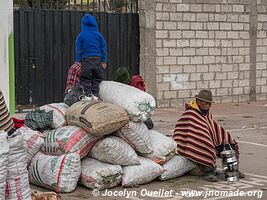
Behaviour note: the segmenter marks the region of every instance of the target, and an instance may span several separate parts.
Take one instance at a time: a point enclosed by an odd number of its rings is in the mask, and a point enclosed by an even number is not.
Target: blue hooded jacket
[[[107,48],[105,40],[101,34],[98,30],[96,19],[91,15],[87,14],[82,18],[81,23],[81,28],[82,30],[78,36],[76,40],[76,61],[79,62],[84,58],[92,56],[98,56],[102,58],[102,62],[107,62]]]

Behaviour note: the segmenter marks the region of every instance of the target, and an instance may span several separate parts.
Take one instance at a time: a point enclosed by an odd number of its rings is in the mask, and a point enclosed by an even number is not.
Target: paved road
[[[100,200],[105,199],[132,199],[130,200],[151,199],[177,200],[184,199],[206,199],[210,200],[223,199],[231,199],[235,200],[244,199],[267,199],[267,114],[267,101],[263,102],[235,104],[220,104],[212,106],[212,111],[216,120],[232,134],[240,144],[240,169],[246,173],[246,178],[234,183],[226,182],[222,180],[216,183],[210,183],[203,180],[199,176],[186,175],[176,179],[167,181],[154,181],[146,185],[143,185],[138,188],[124,188],[118,187],[100,192],[97,197],[92,196],[92,191],[80,186],[72,193],[68,194],[61,194],[65,200],[94,199]],[[183,112],[183,108],[175,109],[158,109],[153,117],[155,124],[155,129],[161,131],[167,135],[171,135],[178,116]],[[32,189],[44,190],[32,185]],[[234,196],[235,197],[225,197],[226,194]],[[195,197],[186,197],[186,195],[195,195]],[[217,164],[220,165],[220,160]]]

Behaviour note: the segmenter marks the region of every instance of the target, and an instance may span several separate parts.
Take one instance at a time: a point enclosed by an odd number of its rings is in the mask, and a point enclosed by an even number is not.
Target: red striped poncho
[[[213,120],[211,112],[204,116],[202,116],[199,111],[189,106],[178,121],[173,134],[173,138],[177,144],[177,153],[197,163],[207,166],[211,167],[215,167],[216,163],[216,146],[227,144],[235,144],[236,154],[239,155],[237,142],[231,137],[231,135],[216,122]]]

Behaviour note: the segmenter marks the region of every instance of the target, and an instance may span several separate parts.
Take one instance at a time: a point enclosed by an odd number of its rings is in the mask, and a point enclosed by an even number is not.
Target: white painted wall
[[[8,37],[11,32],[13,32],[13,0],[1,0],[0,3],[0,54],[0,87],[4,94],[5,99],[8,106],[9,106],[9,71],[8,42]]]

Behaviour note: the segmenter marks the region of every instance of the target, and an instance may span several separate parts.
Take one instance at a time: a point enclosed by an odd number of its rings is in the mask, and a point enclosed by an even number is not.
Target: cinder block
[[[203,75],[203,79],[206,81],[210,80],[214,80],[215,74],[214,72],[209,72],[211,73],[204,73]]]
[[[195,48],[183,48],[182,52],[183,50],[183,55],[186,56],[195,55]]]
[[[195,73],[196,71],[196,66],[192,65],[187,65],[183,67],[183,72],[186,73]]]
[[[208,72],[209,70],[209,69],[208,65],[197,65],[197,72]],[[202,61],[202,57],[200,57],[201,59]],[[198,58],[197,56],[196,58]]]
[[[163,40],[163,47],[176,47],[177,42],[175,41],[177,40]]]
[[[222,71],[224,72],[228,72],[233,71],[233,65],[229,64],[223,64],[222,67]]]
[[[169,91],[170,87],[169,88],[170,84],[171,83],[158,83],[157,86],[157,90],[160,91]]]
[[[203,40],[203,47],[214,47],[215,45],[215,41],[213,40]]]
[[[221,48],[209,48],[209,55],[221,55]]]
[[[186,21],[196,21],[195,15],[196,17],[195,13],[183,13],[183,20]]]
[[[166,108],[170,107],[170,100],[157,100],[157,108]]]
[[[156,38],[168,38],[168,31],[162,30],[156,30]]]
[[[221,40],[221,46],[224,47],[232,47],[233,45],[232,44],[232,40]]]
[[[249,22],[249,15],[247,14],[240,14],[239,17],[239,22]],[[266,17],[267,17],[267,16],[266,15]]]
[[[164,65],[176,65],[177,64],[177,60],[176,57],[164,57]]]
[[[170,66],[170,73],[173,74],[182,73],[183,71],[183,67],[178,65],[176,66],[172,66],[174,65]]]
[[[205,89],[209,88],[209,81],[197,81],[196,85],[197,84],[198,93],[200,89]]]
[[[228,74],[227,78],[230,79],[238,79],[239,73],[237,72],[228,72],[227,76]]]
[[[191,97],[190,92],[190,90],[179,90],[178,93],[178,98],[187,98]]]
[[[228,31],[227,34],[227,38],[230,39],[236,39],[240,36],[238,36],[238,31]],[[234,41],[235,43],[235,40]]]
[[[193,12],[200,12],[198,13],[202,12],[202,4],[191,4],[190,7],[190,11]]]
[[[233,12],[244,12],[244,5],[233,5]]]
[[[232,5],[221,5],[221,12],[226,13],[228,13],[232,12],[233,8],[232,9]]]
[[[190,58],[190,64],[203,64],[203,58],[200,56],[194,56]]]
[[[161,48],[162,46],[162,40],[158,40],[160,39],[156,40],[156,46],[157,48]]]
[[[172,30],[176,29],[177,23],[175,22],[163,22],[163,28],[167,30]]]
[[[185,39],[181,40],[177,40],[177,47],[189,47],[190,46],[189,41],[190,40],[186,40]]]
[[[201,74],[203,73],[192,73],[190,76],[190,81],[200,81],[201,79]]]
[[[234,81],[230,80],[222,80],[222,86],[223,88],[227,88],[232,87],[232,82]]]
[[[206,13],[197,13],[196,16],[197,21],[201,22],[200,21],[206,22],[207,20],[208,22],[209,17],[210,16]]]
[[[215,56],[204,56],[204,62],[202,63],[207,64],[215,63]]]
[[[162,21],[158,22],[157,20],[156,25],[156,29],[159,30],[163,29],[163,22]]]
[[[215,31],[215,38],[218,39],[222,39],[226,38],[226,31]]]
[[[227,14],[227,21],[230,22],[239,22],[239,19],[238,14],[234,14],[231,13]]]
[[[256,85],[266,85],[267,83],[267,81],[265,77],[261,78],[257,78],[256,81]]]
[[[196,31],[196,38],[208,38],[208,31]]]
[[[169,74],[169,66],[160,65],[159,67],[157,64],[157,74]]]
[[[189,4],[177,4],[177,11],[180,12],[185,12],[189,11]]]
[[[228,94],[228,88],[220,88],[216,89],[216,96],[227,96]]]
[[[215,77],[215,79],[219,80],[223,80],[227,79],[227,73],[225,72],[216,72]]]
[[[179,56],[183,55],[182,50],[183,49],[177,48],[171,48],[169,49],[170,53],[170,56]]]
[[[215,14],[215,21],[226,21],[227,15],[225,14]]]
[[[233,47],[243,47],[244,45],[244,40],[233,40]]]
[[[249,55],[250,51],[250,49],[248,48],[239,48],[239,54],[242,55]]]
[[[244,29],[243,24],[244,23],[232,23],[232,30],[243,30]]]
[[[170,39],[177,38],[181,38],[181,31],[179,30],[175,31],[171,31],[170,29],[169,34]]]
[[[209,65],[209,72],[218,72],[222,71],[222,64],[213,64]]]
[[[243,90],[243,88],[241,87],[237,87],[239,88],[233,88],[233,95],[240,95],[244,93]]]
[[[177,91],[164,91],[164,99],[168,99],[177,98]]]
[[[166,3],[164,3],[163,6],[163,11],[168,12],[176,12],[177,11],[176,8],[176,4]]]
[[[203,12],[215,12],[216,10],[216,9],[215,5],[211,4],[203,4]]]
[[[157,55],[158,56],[168,56],[169,54],[169,49],[167,48],[158,48],[156,49]]]
[[[242,87],[249,86],[250,84],[250,83],[249,79],[241,79],[243,80],[239,80],[239,86]]]
[[[202,30],[203,28],[203,23],[193,22],[191,22],[191,29],[194,30]]]
[[[156,3],[156,11],[162,11],[162,3]]]
[[[183,17],[182,13],[170,13],[170,20],[173,21],[182,21]]]
[[[189,57],[178,57],[177,64],[181,65],[182,64],[190,64],[189,59]]]
[[[163,57],[158,57],[157,55],[156,60],[156,65],[163,65]]]
[[[208,48],[197,48],[196,51],[196,55],[200,56],[201,55],[209,55]]]
[[[221,86],[221,80],[211,80],[209,84],[210,88],[220,88]]]
[[[220,23],[220,30],[231,30],[231,23]]]
[[[191,39],[190,42],[190,47],[202,47],[203,43],[203,41],[199,39]]]
[[[164,20],[162,21],[166,20],[165,21],[170,19],[169,14],[168,12],[156,12],[156,20]]]
[[[176,29],[181,30],[189,30],[190,28],[190,22],[178,22],[177,25],[178,28]]]
[[[195,32],[193,31],[182,31],[182,34],[183,38],[195,38]]]
[[[207,29],[210,30],[219,30],[219,23],[215,22],[208,22],[207,25]]]

